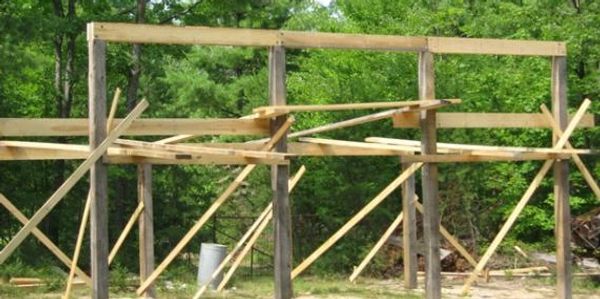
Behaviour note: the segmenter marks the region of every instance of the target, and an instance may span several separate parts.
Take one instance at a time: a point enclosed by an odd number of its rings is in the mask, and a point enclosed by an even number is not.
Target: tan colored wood
[[[110,111],[106,122],[107,124],[107,131],[110,131],[112,127],[113,123],[117,110],[118,104],[120,97],[121,93],[121,89],[117,87],[113,98]]]
[[[358,212],[318,248],[300,263],[292,272],[292,279],[296,277],[301,273],[341,238],[353,227],[384,200],[389,195],[404,182],[407,178],[418,170],[423,163],[415,163],[406,170],[393,181],[374,198]]]
[[[88,38],[97,38],[112,42],[141,43],[217,45],[228,46],[243,46],[266,47],[282,45],[288,48],[330,48],[420,52],[428,50],[435,53],[514,55],[549,56],[566,56],[566,46],[564,42],[542,41],[485,39],[434,37],[418,37],[387,35],[376,35],[318,32],[285,31],[273,30],[206,27],[194,26],[176,26],[118,23],[90,23],[92,29],[88,33]]]
[[[522,161],[537,160],[560,159],[567,159],[571,157],[567,154],[536,153],[526,153],[522,154],[513,154],[514,156],[488,154],[484,155],[468,154],[453,154],[431,155],[425,155],[403,156],[401,160],[408,163],[420,162],[433,163],[461,163],[474,162],[472,163],[481,162],[504,161]]]
[[[501,55],[547,56],[566,56],[567,52],[565,42],[541,41],[515,40],[487,39],[469,38],[439,37],[428,37],[428,50],[433,53],[456,54],[478,54]]]
[[[581,159],[576,153],[572,153],[571,158],[594,193],[596,197],[600,200],[600,189],[596,181]],[[560,138],[564,133],[553,118],[552,114],[548,108],[542,103],[541,109],[547,121]],[[565,145],[567,149],[575,150],[568,140]]]
[[[394,220],[387,229],[382,236],[376,243],[373,247],[357,267],[354,268],[353,272],[349,278],[350,282],[354,282],[355,280],[360,274],[375,255],[386,242],[396,229],[402,221],[403,213],[401,212]]]
[[[342,146],[360,149],[369,149],[384,150],[393,151],[397,155],[406,155],[414,152],[417,148],[413,146],[406,146],[390,145],[370,143],[351,141],[338,140],[321,138],[315,138],[303,137],[298,140],[304,142],[318,144],[322,144],[338,146]]]
[[[147,142],[133,140],[119,139],[114,143],[130,147],[139,147],[145,149],[155,150],[172,151],[184,153],[188,153],[198,155],[210,155],[233,156],[252,158],[264,158],[284,160],[287,157],[283,154],[264,151],[259,151],[241,150],[217,148],[213,147],[190,146],[179,144],[174,145],[168,144],[162,144]]]
[[[446,143],[438,143],[437,142],[438,153],[464,153],[481,155],[487,152],[491,152],[491,154],[496,155],[500,153],[514,153],[518,154],[529,153],[542,153],[565,154],[575,153],[578,154],[600,154],[600,152],[596,150],[576,149],[537,148],[531,147],[496,146],[466,144]],[[364,140],[370,142],[391,145],[421,147],[421,141],[400,139],[376,137],[369,137]]]
[[[66,194],[86,173],[93,165],[97,161],[101,158],[112,142],[118,138],[134,120],[148,107],[148,101],[142,101],[131,112],[108,136],[99,146],[90,153],[88,157],[54,193],[13,238],[0,253],[0,264],[2,264],[14,251],[31,232],[62,199]]]
[[[261,118],[272,117],[285,114],[299,112],[335,111],[350,110],[375,109],[385,109],[405,107],[413,107],[425,104],[430,104],[430,101],[398,101],[394,102],[378,102],[358,103],[336,104],[297,105],[267,106],[260,107],[253,109],[253,112],[257,113],[257,117]]]
[[[131,230],[135,224],[140,215],[144,209],[144,202],[139,202],[123,230],[120,234],[117,240],[110,251],[108,261],[109,265],[111,264],[123,243]]]
[[[166,135],[189,134],[197,136],[204,135],[268,135],[269,129],[268,120],[262,119],[201,119],[179,118],[157,118],[153,119],[138,119],[121,135],[128,136],[153,136]],[[6,137],[17,136],[21,137],[30,136],[87,136],[88,132],[88,119],[74,118],[65,119],[53,118],[0,118],[0,137]],[[114,123],[113,128],[123,121],[123,119],[114,119]]]
[[[80,254],[81,248],[84,238],[87,224],[89,220],[90,209],[91,203],[91,197],[88,193],[85,204],[76,241],[76,245],[74,251],[71,265],[69,266],[70,270],[66,284],[66,288],[63,297],[65,299],[69,299],[72,287],[73,280],[75,275],[75,269],[79,266],[77,266]]]
[[[191,159],[169,159],[151,158],[132,156],[129,157],[125,156],[119,156],[113,157],[109,156],[105,162],[111,164],[143,164],[166,165],[249,165],[253,164],[258,165],[290,165],[290,160],[252,158],[238,157],[207,156],[198,156]]]
[[[585,99],[578,110],[565,128],[563,134],[553,146],[554,149],[561,149],[564,147],[572,133],[576,128],[578,124],[585,114],[585,113],[592,103],[589,99]]]
[[[443,237],[466,259],[473,267],[476,267],[477,263],[477,262],[473,256],[467,251],[453,235],[448,232],[446,228],[442,225],[440,225],[440,232]],[[415,205],[418,211],[422,213],[423,213],[423,206],[417,201],[415,201]]]
[[[467,113],[459,112],[441,112],[437,114],[436,125],[437,128],[550,128],[550,127],[541,113],[480,113],[471,112]],[[392,116],[394,128],[419,128],[419,117],[418,113],[405,113]],[[595,123],[593,114],[585,114],[582,120],[578,125],[578,128],[594,127]]]
[[[273,203],[271,202],[265,210],[267,212],[255,230],[253,231],[249,241],[244,246],[240,253],[235,255],[235,259],[227,272],[221,281],[216,290],[218,292],[222,291],[229,281],[245,257],[252,248],[273,217]],[[292,192],[298,182],[305,172],[306,168],[302,165],[301,167],[294,176],[294,177],[289,180],[288,191]],[[196,295],[194,298],[198,298],[202,293],[199,291]],[[219,275],[215,272],[213,274],[213,278]],[[231,255],[235,254],[233,250],[230,254]],[[240,245],[244,245],[242,241]],[[205,287],[209,284],[207,283]]]
[[[151,286],[158,277],[176,257],[217,210],[241,184],[254,169],[257,164],[250,164],[245,167],[225,190],[211,205],[202,215],[168,255],[164,259],[140,286],[136,292],[139,296],[149,287]],[[277,141],[283,137],[293,122],[293,118],[289,118],[284,124],[272,137],[267,143],[263,145],[263,150],[269,150],[273,148]]]
[[[138,180],[137,184],[138,198],[138,202],[143,203],[144,208],[142,213],[139,217],[139,231],[138,235],[139,253],[139,279],[141,284],[154,270],[155,259],[154,248],[154,244],[155,240],[154,235],[153,207],[152,186],[152,165],[146,164],[140,164],[137,166]],[[150,287],[140,296],[146,298],[156,298],[156,291],[154,285],[150,285]]]
[[[57,245],[50,240],[45,234],[36,227],[32,230],[32,234],[56,256],[65,266],[70,267],[72,263],[71,259],[59,249]],[[23,224],[26,224],[29,220],[25,215],[20,212],[4,195],[0,193],[0,202],[17,220]],[[83,271],[79,267],[75,267],[75,272],[87,285],[91,286],[91,280],[89,276]]]
[[[405,107],[397,109],[388,110],[355,118],[321,126],[289,134],[289,138],[301,137],[348,127],[354,126],[379,120],[389,118],[396,114],[420,111],[440,108],[449,105],[460,103],[460,100],[452,100],[434,100],[430,102],[431,104],[422,105],[414,107]]]

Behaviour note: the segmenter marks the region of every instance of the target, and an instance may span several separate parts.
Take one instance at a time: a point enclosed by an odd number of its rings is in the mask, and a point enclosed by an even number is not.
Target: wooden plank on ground
[[[385,188],[374,198],[350,219],[318,248],[300,263],[292,272],[292,279],[296,277],[306,269],[341,238],[352,228],[370,212],[375,208],[408,178],[420,168],[423,163],[415,163],[408,168]]]
[[[87,172],[93,165],[97,161],[101,158],[112,142],[118,138],[132,122],[136,118],[147,108],[149,102],[142,101],[129,115],[125,120],[119,124],[99,146],[90,153],[88,157],[71,175],[54,193],[34,215],[30,220],[13,238],[0,253],[0,264],[2,264],[14,251],[31,232],[60,201],[66,194]]]
[[[488,112],[484,113],[468,112],[469,113],[457,112],[441,112],[437,114],[436,125],[437,128],[551,128],[541,113],[492,113]],[[405,113],[393,115],[393,126],[396,128],[419,128],[419,117],[418,113]],[[594,127],[595,123],[593,114],[586,114],[578,125],[578,128],[583,128]]]
[[[70,267],[72,263],[70,258],[59,249],[57,245],[50,240],[45,234],[36,227],[32,230],[32,234],[55,255],[61,262],[68,267]],[[25,215],[20,212],[4,195],[0,193],[0,202],[17,220],[23,224],[26,224],[29,220]],[[87,285],[91,286],[91,280],[89,276],[83,271],[79,267],[75,267],[75,272]]]
[[[230,119],[226,118],[218,119],[169,118],[157,118],[153,119],[139,119],[133,122],[131,126],[121,135],[128,136],[153,136],[187,134],[198,136],[205,135],[268,135],[269,131],[268,120],[262,119]],[[82,118],[63,119],[57,118],[0,118],[0,137],[10,137],[17,136],[21,137],[36,136],[87,136],[88,132],[88,119]],[[124,119],[114,119],[114,123],[113,128],[120,123]]]

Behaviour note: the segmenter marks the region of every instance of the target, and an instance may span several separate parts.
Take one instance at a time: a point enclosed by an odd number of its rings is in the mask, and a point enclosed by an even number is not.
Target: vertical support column
[[[139,218],[139,252],[140,274],[140,281],[143,283],[154,270],[155,263],[154,252],[153,210],[152,185],[152,164],[140,164],[138,167],[138,201],[143,202],[144,208],[142,213]],[[155,293],[154,286],[150,285],[143,294],[141,298],[155,298]]]
[[[289,166],[285,165],[275,165],[271,167],[271,183],[273,195],[274,252],[274,272],[275,288],[274,297],[277,299],[290,299],[293,295],[291,277],[292,254],[291,217],[288,188],[289,170]],[[269,49],[269,99],[270,105],[286,105],[285,75],[285,48],[282,46],[274,46]],[[271,134],[275,133],[287,119],[287,115],[282,115],[271,120]],[[275,148],[277,152],[287,152],[287,137],[283,137],[277,144]]]
[[[569,184],[568,179],[569,169],[568,160],[559,160],[554,163],[553,175],[554,179],[555,219],[555,231],[557,251],[557,298],[566,299],[572,297],[571,278],[571,271],[570,266],[571,262],[570,241],[571,237],[569,195]],[[554,117],[563,131],[568,125],[567,98],[567,66],[566,57],[552,57],[552,108]],[[557,141],[557,137],[553,137],[553,144]]]
[[[404,284],[405,288],[412,289],[417,288],[417,258],[416,245],[417,241],[416,230],[416,213],[414,201],[415,197],[415,178],[413,174],[402,184],[402,210],[404,214],[403,225],[403,252],[404,274]],[[410,164],[408,163],[402,163],[402,170],[406,171]]]
[[[90,193],[91,197],[90,216],[91,275],[92,281],[92,299],[105,299],[109,298],[108,281],[108,227],[107,178],[107,167],[100,158],[90,170]],[[88,23],[88,50],[89,54],[88,85],[89,113],[89,140],[91,149],[96,148],[106,137],[106,56],[106,42],[94,38],[92,26]]]
[[[439,229],[440,225],[438,187],[438,174],[437,165],[433,163],[425,163],[422,168],[422,185],[423,203],[424,209],[423,218],[425,249],[425,288],[426,298],[433,299],[437,299],[441,298],[441,275]],[[429,100],[435,98],[435,82],[433,54],[429,52],[419,52],[418,71],[419,93],[419,100]],[[420,125],[422,133],[422,154],[434,154],[437,152],[436,143],[436,110],[425,110],[420,113]]]

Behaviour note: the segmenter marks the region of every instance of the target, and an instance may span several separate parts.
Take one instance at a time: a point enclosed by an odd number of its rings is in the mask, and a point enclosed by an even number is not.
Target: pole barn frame
[[[569,207],[568,158],[589,152],[572,149],[567,140],[574,127],[593,127],[593,117],[584,114],[587,107],[582,107],[570,125],[567,110],[567,77],[566,46],[564,42],[352,34],[250,29],[171,26],[115,23],[87,23],[89,62],[89,120],[34,120],[0,119],[0,136],[89,136],[90,147],[36,143],[32,144],[0,141],[0,160],[57,159],[83,159],[107,138],[106,97],[106,45],[110,42],[258,47],[267,48],[269,53],[269,106],[255,109],[255,115],[240,119],[168,119],[134,120],[130,117],[122,135],[177,135],[149,145],[131,148],[119,140],[104,152],[104,158],[94,163],[90,170],[91,228],[91,275],[93,299],[108,299],[108,239],[107,164],[138,163],[138,199],[145,208],[139,217],[140,241],[140,277],[143,283],[137,294],[149,298],[155,297],[153,282],[170,262],[155,268],[152,204],[152,164],[234,164],[243,165],[268,164],[272,166],[271,177],[273,204],[275,265],[274,270],[275,298],[287,299],[293,296],[292,279],[313,262],[306,262],[301,269],[292,269],[292,250],[291,217],[288,188],[289,162],[283,154],[288,153],[299,156],[400,156],[405,172],[412,162],[422,166],[422,174],[426,280],[426,298],[441,298],[441,270],[439,256],[440,225],[437,162],[458,162],[540,160],[553,161],[557,254],[557,293],[559,298],[571,298],[570,211]],[[317,48],[412,52],[418,55],[419,101],[405,103],[392,110],[290,134],[286,132],[294,119],[288,114],[295,111],[313,111],[388,107],[391,103],[303,106],[286,106],[285,63],[285,48],[300,49]],[[442,54],[516,55],[550,57],[552,65],[552,113],[558,127],[546,122],[543,115],[524,114],[515,116],[495,115],[499,121],[487,121],[487,116],[481,113],[453,114],[437,113],[437,109],[461,100],[435,100],[434,56]],[[528,149],[521,155],[458,153],[436,143],[436,129],[444,127],[539,127],[552,128],[555,148],[539,150]],[[419,146],[325,140],[309,138],[293,143],[289,139],[392,117],[396,127],[420,127],[423,136]],[[268,144],[260,143],[202,145],[193,150],[175,144],[203,134],[253,134],[272,135]],[[403,208],[406,213],[403,230],[411,244],[416,238],[414,176],[411,172],[393,188],[384,190],[387,195],[403,182]],[[405,284],[407,288],[415,288],[417,273],[414,246],[406,246],[404,255],[410,265],[405,270]],[[167,153],[169,149],[209,152],[205,158],[184,158]],[[22,237],[0,252],[0,263],[4,262],[22,241]],[[367,211],[352,218],[352,226],[366,215]],[[226,155],[218,151],[222,148],[232,148]],[[599,190],[594,181],[588,181],[594,191]],[[576,163],[582,172],[587,171],[582,163]],[[383,199],[380,195],[369,211]],[[471,277],[479,275],[476,270]]]

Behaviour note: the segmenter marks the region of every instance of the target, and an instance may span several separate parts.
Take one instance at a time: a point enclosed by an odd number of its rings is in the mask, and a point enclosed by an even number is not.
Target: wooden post
[[[109,298],[108,281],[108,219],[107,214],[108,210],[107,195],[107,167],[100,158],[90,169],[90,195],[91,199],[90,220],[91,271],[92,285],[92,299],[105,299]],[[107,111],[106,98],[106,43],[94,37],[93,27],[88,24],[88,58],[89,62],[88,77],[89,121],[89,140],[91,149],[96,148],[106,137],[106,115]]]
[[[139,218],[139,252],[140,274],[140,281],[144,282],[154,270],[154,242],[153,219],[152,177],[152,165],[148,164],[140,164],[138,167],[138,201],[143,203],[144,207],[143,211]],[[155,293],[153,285],[150,285],[141,296],[145,298],[155,298]]]
[[[293,295],[291,277],[292,256],[291,215],[289,199],[288,183],[289,177],[289,166],[285,165],[277,165],[271,167],[271,184],[273,195],[274,254],[274,274],[275,286],[274,297],[277,299],[290,299]],[[285,75],[285,48],[279,45],[269,48],[269,105],[286,105]],[[273,135],[283,124],[287,118],[287,114],[273,118],[271,122],[271,131]],[[275,151],[280,152],[287,152],[287,137],[284,137],[276,144]]]
[[[423,203],[424,209],[423,218],[425,249],[425,290],[426,298],[431,299],[437,299],[441,298],[441,280],[440,247],[439,235],[440,219],[438,205],[439,200],[438,195],[438,190],[437,165],[433,163],[424,163],[422,170],[422,185]],[[419,52],[418,68],[419,100],[429,100],[435,98],[435,80],[433,54],[429,52]],[[422,155],[437,154],[436,141],[436,109],[420,111],[420,125],[422,133]]]
[[[568,299],[572,297],[570,264],[571,260],[570,246],[571,230],[570,226],[571,222],[570,216],[569,197],[569,183],[568,179],[569,167],[568,160],[559,160],[554,163],[553,173],[554,177],[555,219],[555,231],[557,251],[557,298]],[[562,130],[565,130],[568,124],[567,99],[567,66],[566,57],[552,57],[552,108],[555,119]],[[558,141],[558,132],[555,131],[553,135],[553,142],[555,145]]]
[[[417,288],[417,257],[416,246],[417,240],[416,231],[416,216],[414,200],[415,198],[415,178],[413,174],[402,184],[402,210],[404,215],[403,228],[403,253],[404,275],[404,284],[405,288],[412,289]],[[410,168],[411,163],[402,163],[402,168],[404,172],[409,166]]]

